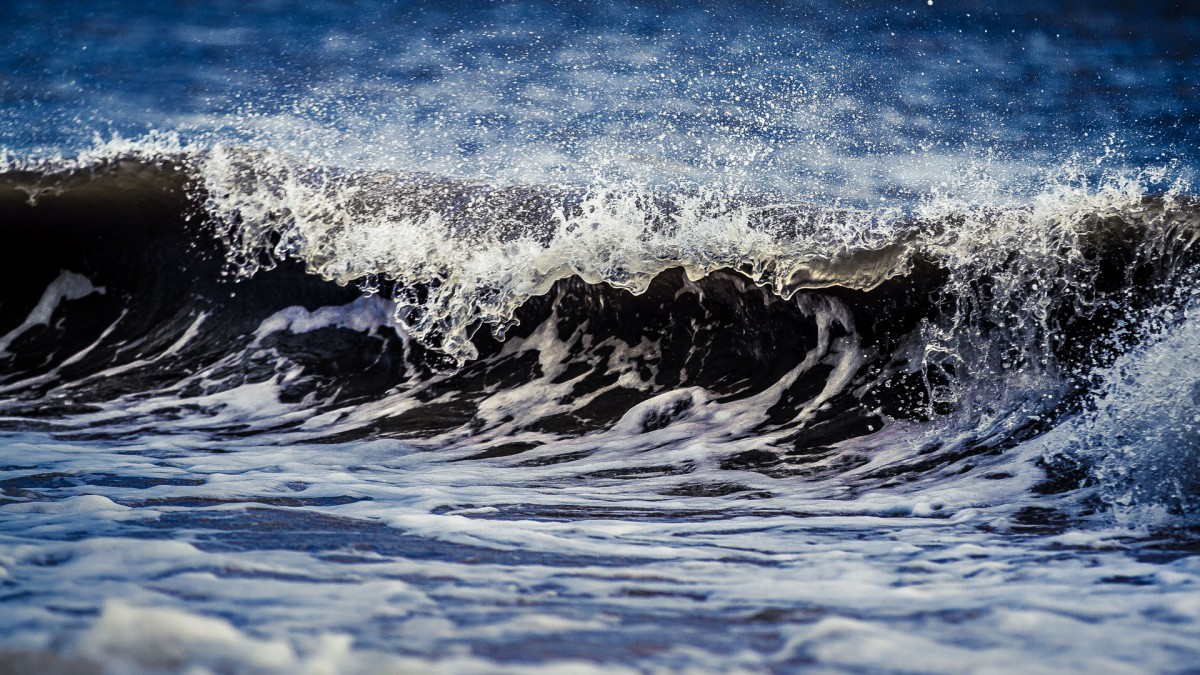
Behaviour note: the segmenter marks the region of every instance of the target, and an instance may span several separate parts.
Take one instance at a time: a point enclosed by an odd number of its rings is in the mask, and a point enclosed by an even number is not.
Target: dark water
[[[0,223],[9,257],[0,284],[0,672],[727,672],[1189,671],[1200,654],[1197,517],[1200,500],[1200,325],[1197,320],[1200,16],[1185,4],[1011,4],[1002,9],[943,1],[900,4],[701,5],[234,3],[11,3],[0,31]]]

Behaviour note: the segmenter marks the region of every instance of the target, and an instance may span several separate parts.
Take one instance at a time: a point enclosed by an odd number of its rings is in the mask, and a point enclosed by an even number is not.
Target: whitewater
[[[1194,171],[1200,164],[1200,15],[1183,4],[916,3],[652,6],[569,3],[166,3],[149,9],[116,0],[78,6],[15,2],[0,47],[0,363],[0,673],[1193,672],[1200,658],[1200,209]]]

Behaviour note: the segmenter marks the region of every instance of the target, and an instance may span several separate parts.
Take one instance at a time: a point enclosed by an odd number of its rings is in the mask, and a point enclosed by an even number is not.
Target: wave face
[[[137,13],[117,1],[49,20],[36,4],[16,3],[17,37],[0,58],[20,78],[1,102],[0,231],[11,260],[0,268],[0,662],[19,672],[479,672],[888,671],[957,672],[1035,663],[1047,670],[1187,670],[1200,658],[1197,545],[1200,522],[1199,205],[1191,179],[1197,161],[1195,16],[1163,5],[1101,12],[1061,7],[760,7],[509,6],[229,5],[219,1]]]
[[[23,250],[44,255],[12,270],[11,286],[26,289],[5,307],[5,386],[16,402],[66,387],[76,405],[153,392],[162,384],[172,397],[224,391],[253,379],[279,386],[278,397],[324,410],[436,388],[478,415],[448,418],[477,434],[490,426],[482,403],[503,390],[537,389],[574,435],[612,424],[640,400],[699,387],[714,401],[756,400],[765,425],[796,433],[836,399],[876,420],[1015,411],[1026,393],[1043,400],[1022,414],[1069,410],[1090,386],[1096,372],[1144,337],[1146,318],[1186,305],[1200,211],[1190,197],[1140,194],[1128,185],[1065,202],[1048,200],[1028,208],[974,209],[951,205],[904,217],[859,210],[655,191],[601,192],[534,186],[501,188],[423,175],[359,173],[296,165],[278,157],[220,148],[200,156],[126,157],[54,174],[8,173],[2,194],[13,237]],[[595,417],[589,402],[613,400]],[[188,373],[181,379],[146,374],[158,371]],[[842,409],[818,417],[847,419]],[[409,436],[433,431],[417,423]],[[545,409],[528,419],[546,424]]]

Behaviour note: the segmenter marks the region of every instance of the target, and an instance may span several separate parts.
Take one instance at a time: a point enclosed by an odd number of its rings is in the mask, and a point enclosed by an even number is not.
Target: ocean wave
[[[14,294],[3,307],[6,410],[13,417],[55,418],[120,436],[115,419],[171,417],[227,434],[267,428],[337,441],[380,436],[473,439],[471,457],[513,457],[556,439],[606,429],[637,429],[644,434],[742,410],[724,436],[754,439],[721,461],[781,475],[870,466],[865,456],[831,450],[851,439],[870,436],[895,421],[951,420],[976,438],[899,462],[903,471],[919,473],[1037,435],[1086,404],[1099,374],[1143,338],[1147,308],[1171,306],[1193,277],[1200,213],[1190,196],[1150,193],[1131,180],[1090,191],[1060,186],[1019,207],[934,199],[910,211],[847,209],[760,195],[668,192],[631,186],[511,186],[409,173],[360,172],[308,164],[262,149],[219,147],[200,152],[144,146],[105,159],[14,170],[0,176],[0,205],[27,266],[5,270]],[[866,481],[888,481],[896,467],[862,473]]]

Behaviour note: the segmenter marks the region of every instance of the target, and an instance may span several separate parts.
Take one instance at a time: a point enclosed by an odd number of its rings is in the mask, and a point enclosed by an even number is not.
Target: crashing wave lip
[[[1179,250],[1179,236],[1196,227],[1191,199],[1174,195],[1148,196],[1141,186],[1122,183],[1089,192],[1054,190],[1020,208],[947,200],[932,203],[911,214],[896,210],[868,211],[712,191],[676,192],[628,184],[587,187],[505,186],[410,174],[348,172],[317,166],[272,151],[215,147],[201,167],[207,210],[238,271],[247,275],[287,257],[302,261],[311,272],[338,282],[390,286],[398,321],[420,342],[445,352],[461,365],[478,355],[471,338],[484,325],[500,338],[515,324],[514,311],[529,299],[547,293],[556,282],[572,276],[639,294],[664,270],[680,267],[692,281],[721,270],[733,270],[786,299],[801,291],[840,288],[868,291],[919,266],[942,268],[952,279],[945,295],[973,295],[980,279],[987,279],[1007,297],[979,301],[997,306],[1005,302],[1030,304],[1032,313],[1020,323],[1039,322],[1064,295],[1086,290],[1102,262],[1087,259],[1097,250],[1113,248],[1108,239],[1137,238],[1147,260],[1153,248]]]
[[[731,459],[732,465],[779,473],[816,471],[810,451],[878,430],[882,419],[923,419],[924,411],[983,410],[1006,441],[1046,428],[1032,422],[1094,364],[1110,328],[1189,278],[1200,222],[1195,198],[1124,190],[1042,200],[1021,208],[947,203],[912,215],[831,208],[761,196],[661,192],[628,185],[589,190],[567,186],[505,186],[419,174],[358,172],[306,164],[272,152],[231,149],[144,159],[127,155],[59,172],[14,172],[0,176],[0,205],[30,220],[11,219],[10,234],[30,237],[27,252],[54,278],[65,268],[62,248],[99,272],[93,285],[109,288],[102,311],[129,312],[106,354],[69,374],[71,386],[98,383],[104,373],[121,386],[95,387],[97,398],[155,391],[210,405],[200,417],[216,425],[296,422],[315,410],[355,412],[321,430],[334,440],[381,434],[469,435],[513,454],[562,433],[581,434],[607,427],[675,434],[722,406],[755,400],[741,433],[771,446],[770,452]],[[717,406],[675,401],[620,423],[621,415],[672,390],[701,386]],[[872,472],[871,481],[948,464],[947,453]],[[463,363],[482,351],[479,363],[430,374],[423,359],[430,346]],[[166,366],[197,375],[154,380],[152,360],[115,362],[144,348]],[[237,408],[231,401],[278,397],[288,414]],[[40,390],[31,390],[22,407],[47,417],[79,408],[44,409]],[[386,297],[355,303],[360,293],[329,281],[373,287]],[[498,335],[523,321],[504,346],[477,331],[489,324]],[[71,315],[102,328],[95,305]],[[544,425],[515,413],[537,407]],[[235,287],[221,269],[249,277]],[[360,357],[372,349],[387,358],[367,363]],[[238,392],[248,372],[263,379]],[[827,470],[845,471],[830,453]]]
[[[353,172],[308,164],[291,156],[260,149],[216,147],[197,165],[206,210],[236,272],[247,276],[287,258],[301,260],[310,271],[338,283],[388,284],[397,303],[396,318],[416,339],[447,353],[460,364],[476,356],[471,336],[485,324],[499,337],[514,325],[514,310],[530,298],[547,293],[555,282],[572,276],[641,294],[659,273],[678,266],[694,280],[721,269],[732,269],[786,298],[801,290],[839,286],[866,290],[909,271],[909,242],[916,234],[909,222],[889,214],[710,192],[678,193],[626,184],[611,186],[506,186],[408,173]]]
[[[516,324],[516,309],[569,276],[642,294],[663,271],[680,267],[692,281],[721,270],[732,270],[786,300],[803,291],[839,288],[868,291],[918,268],[938,268],[951,277],[942,295],[969,294],[981,278],[1007,289],[1007,301],[1029,304],[1033,323],[1065,294],[1087,286],[1097,264],[1086,259],[1109,240],[1137,239],[1141,257],[1178,269],[1196,239],[1195,198],[1177,195],[1148,195],[1138,186],[1048,195],[1019,208],[940,200],[910,214],[895,210],[869,211],[790,201],[775,196],[669,191],[626,184],[606,186],[502,185],[405,172],[365,172],[320,165],[269,149],[221,145],[199,149],[168,145],[119,149],[106,157],[44,163],[42,172],[26,168],[0,175],[0,199],[22,199],[27,205],[59,193],[98,199],[161,200],[168,194],[222,243],[228,270],[245,277],[289,259],[300,262],[309,272],[338,283],[385,291],[395,306],[394,319],[420,343],[444,352],[460,365],[477,356],[473,335],[485,325],[499,338]],[[935,335],[942,349],[957,350],[948,337]]]

